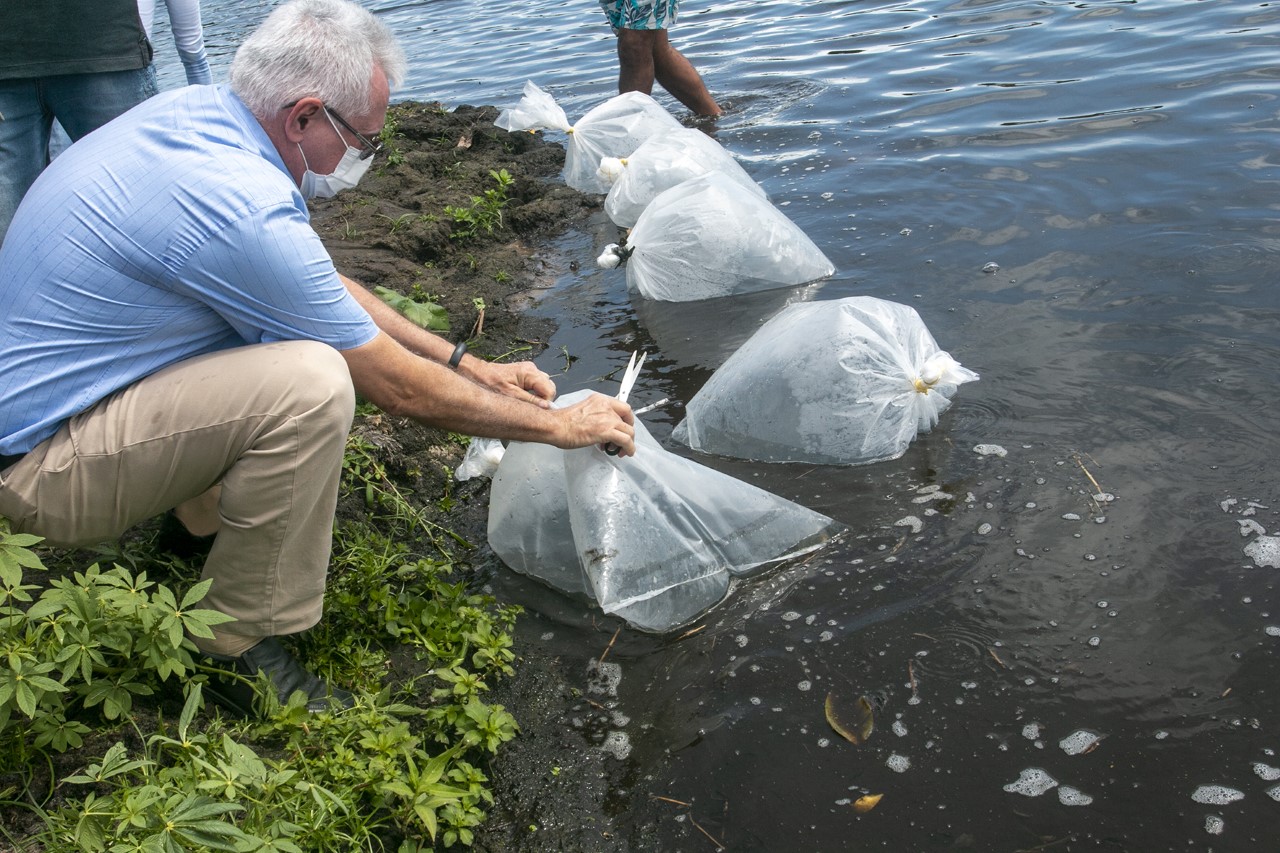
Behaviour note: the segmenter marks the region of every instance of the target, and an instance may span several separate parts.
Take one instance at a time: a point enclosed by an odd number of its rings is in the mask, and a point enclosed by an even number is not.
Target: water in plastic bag
[[[819,248],[793,223],[766,199],[719,172],[709,172],[661,192],[643,211],[620,252],[625,255],[627,287],[647,298],[670,301],[693,301],[802,284],[830,276],[835,268]],[[608,266],[608,248],[598,263]]]
[[[913,307],[861,295],[840,300],[789,305],[766,323],[717,370],[686,407],[686,417],[674,430],[672,438],[700,451],[761,461],[830,464],[865,464],[899,457],[919,433],[929,431],[948,407],[959,385],[979,378],[941,350]]]
[[[491,478],[496,471],[505,453],[504,446],[500,439],[472,437],[462,461],[455,470],[456,481],[462,482],[479,477]]]
[[[601,178],[612,184],[605,199],[605,210],[611,221],[622,227],[632,227],[648,204],[660,193],[689,179],[714,171],[719,171],[764,200],[767,195],[722,145],[701,131],[682,127],[679,131],[651,137],[626,158],[604,157],[599,170]]]
[[[637,421],[637,454],[626,458],[609,456],[595,448],[563,451],[541,445],[512,442],[492,483],[488,535],[491,547],[507,565],[570,593],[586,593],[604,609],[642,630],[663,632],[687,623],[727,595],[732,577],[743,576],[816,549],[844,528],[832,519],[665,450]],[[576,392],[556,403],[563,406],[584,398],[588,392]]]
[[[567,185],[582,192],[607,193],[610,185],[597,174],[602,157],[627,157],[652,136],[686,129],[669,112],[650,96],[639,92],[629,92],[618,95],[593,108],[571,126],[564,111],[552,96],[528,80],[521,99],[516,106],[502,110],[495,122],[496,126],[511,131],[550,129],[569,134],[563,177]]]

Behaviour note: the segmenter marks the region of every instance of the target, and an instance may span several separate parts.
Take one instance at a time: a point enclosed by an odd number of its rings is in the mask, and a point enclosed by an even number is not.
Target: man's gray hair
[[[231,88],[259,119],[267,119],[288,104],[305,97],[316,97],[343,116],[362,116],[372,112],[371,79],[374,66],[380,67],[393,87],[403,80],[406,70],[406,57],[388,27],[366,10],[349,0],[293,0],[275,9],[238,49],[230,69]]]

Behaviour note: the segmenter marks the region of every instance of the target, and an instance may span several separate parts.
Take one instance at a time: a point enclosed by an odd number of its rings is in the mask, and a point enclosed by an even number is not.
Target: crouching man
[[[339,275],[310,222],[305,200],[353,186],[377,155],[391,87],[405,74],[405,56],[384,24],[349,0],[293,0],[275,10],[236,52],[228,85],[189,87],[159,95],[76,143],[43,173],[21,203],[0,256],[0,516],[56,545],[74,546],[116,537],[133,524],[171,509],[193,534],[216,534],[203,573],[213,584],[203,605],[233,616],[210,640],[192,638],[203,653],[248,677],[265,671],[282,698],[301,688],[318,708],[352,698],[309,673],[275,638],[314,626],[321,613],[341,464],[357,392],[388,412],[459,432],[573,448],[610,442],[633,454],[633,418],[627,405],[597,394],[573,407],[553,409],[554,384],[531,363],[492,365],[411,324],[355,282]],[[247,712],[253,692],[247,683],[223,685],[216,698]]]

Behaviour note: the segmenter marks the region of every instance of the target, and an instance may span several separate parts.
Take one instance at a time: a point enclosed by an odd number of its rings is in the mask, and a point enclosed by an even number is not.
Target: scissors
[[[644,364],[647,354],[642,352],[633,351],[627,367],[623,374],[617,398],[619,401],[626,402],[630,392]],[[619,453],[620,449],[617,445],[610,443],[604,447],[606,454],[614,456]]]

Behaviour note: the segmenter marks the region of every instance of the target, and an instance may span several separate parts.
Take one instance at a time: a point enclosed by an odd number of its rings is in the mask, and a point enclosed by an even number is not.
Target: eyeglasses
[[[383,148],[383,143],[372,141],[358,131],[333,109],[324,106],[325,111],[360,142],[362,149],[360,156],[361,161],[379,154]],[[285,105],[280,109],[291,109],[298,104],[298,100]]]
[[[359,159],[367,159],[378,154],[382,149],[384,145],[380,142],[375,142],[368,139],[354,128],[339,114],[334,110],[325,106],[326,112],[339,122],[343,127],[356,137],[361,144],[363,149]]]

